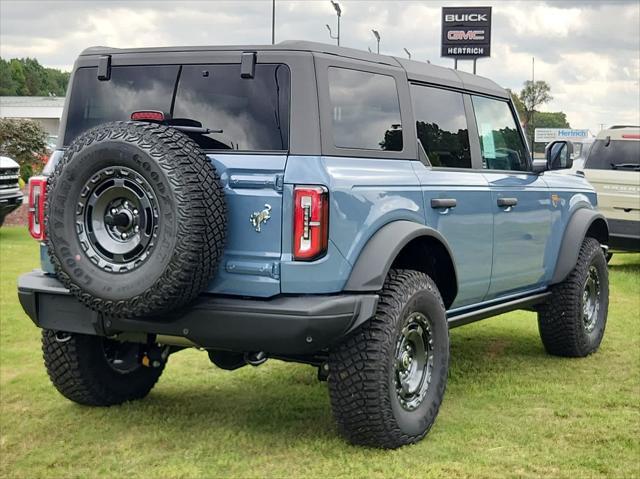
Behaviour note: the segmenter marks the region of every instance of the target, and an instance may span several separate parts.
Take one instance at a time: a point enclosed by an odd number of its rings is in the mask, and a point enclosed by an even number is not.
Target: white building
[[[65,97],[42,97],[20,96],[0,96],[0,118],[32,119],[40,123],[45,130],[50,135],[57,135],[60,119],[62,115]]]

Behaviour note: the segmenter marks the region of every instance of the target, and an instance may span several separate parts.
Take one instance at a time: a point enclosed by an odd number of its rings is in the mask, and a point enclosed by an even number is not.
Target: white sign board
[[[565,139],[568,140],[580,140],[589,138],[589,129],[569,129],[547,128],[536,128],[535,133],[534,142],[547,143],[552,141]]]

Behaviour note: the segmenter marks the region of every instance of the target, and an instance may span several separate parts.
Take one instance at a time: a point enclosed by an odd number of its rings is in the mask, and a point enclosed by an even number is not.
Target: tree
[[[20,175],[26,182],[34,173],[38,173],[44,165],[42,160],[43,156],[46,152],[46,133],[40,124],[33,120],[3,119],[0,119],[0,155],[9,157],[20,163]]]
[[[28,58],[21,59],[12,59],[8,61],[0,58],[0,95],[11,96],[64,96],[69,79],[70,74],[56,69],[48,68],[43,67],[36,59]]]
[[[524,111],[523,125],[527,133],[531,145],[533,145],[534,131],[536,124],[535,120],[536,112],[536,108],[548,102],[553,99],[551,93],[551,88],[547,82],[543,81],[525,81],[523,89],[519,95],[519,99],[522,103]]]
[[[6,60],[0,58],[0,96],[12,96],[16,95],[16,85],[13,79],[12,75],[12,71],[9,62],[5,61]]]

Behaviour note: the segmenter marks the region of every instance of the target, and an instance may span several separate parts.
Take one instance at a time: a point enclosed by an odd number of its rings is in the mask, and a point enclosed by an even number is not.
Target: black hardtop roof
[[[280,52],[293,51],[329,54],[352,59],[398,67],[402,68],[406,73],[409,80],[469,90],[505,98],[509,97],[508,92],[490,79],[458,70],[438,66],[427,63],[386,55],[371,53],[356,49],[315,42],[291,40],[281,42],[274,45],[233,45],[211,46],[187,46],[131,48],[126,49],[98,46],[85,49],[79,56],[131,54],[166,53],[220,51],[276,51]]]

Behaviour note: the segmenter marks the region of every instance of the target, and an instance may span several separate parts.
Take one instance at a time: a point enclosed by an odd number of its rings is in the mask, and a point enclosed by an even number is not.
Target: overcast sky
[[[441,6],[492,5],[493,11],[492,58],[478,60],[478,74],[489,77],[505,87],[520,91],[523,82],[531,77],[531,58],[535,56],[535,78],[551,84],[554,100],[542,109],[550,111],[564,110],[573,128],[588,128],[596,134],[602,124],[640,124],[640,4],[639,0],[621,1],[468,1],[447,2],[423,1],[368,1],[340,0],[343,12],[341,27],[342,45],[365,50],[369,47],[376,50],[371,28],[381,33],[381,53],[404,56],[403,46],[409,49],[414,59],[452,67],[453,60],[439,57]],[[0,53],[3,58],[33,56],[45,65],[69,70],[81,49],[95,45],[122,47],[143,46],[271,43],[271,0],[202,1],[110,1],[0,0]],[[325,24],[335,26],[336,15],[329,1],[294,1],[276,0],[276,41],[295,39],[330,42]],[[471,70],[471,62],[461,62],[461,69]]]

